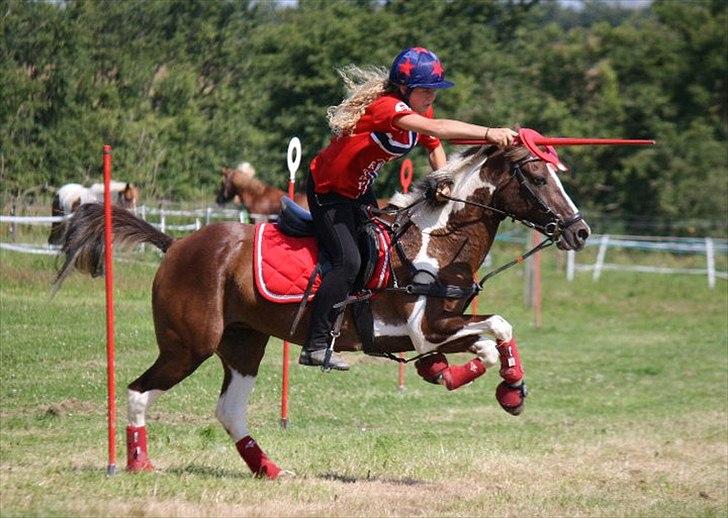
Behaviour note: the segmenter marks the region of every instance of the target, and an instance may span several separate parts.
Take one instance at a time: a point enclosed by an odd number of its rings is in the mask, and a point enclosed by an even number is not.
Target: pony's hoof
[[[520,415],[523,409],[528,390],[525,382],[521,382],[517,385],[512,385],[502,381],[498,386],[496,390],[496,398],[502,408],[509,413],[516,416]]]
[[[154,467],[152,463],[147,459],[143,460],[134,460],[128,463],[126,470],[131,473],[151,472],[154,471]]]

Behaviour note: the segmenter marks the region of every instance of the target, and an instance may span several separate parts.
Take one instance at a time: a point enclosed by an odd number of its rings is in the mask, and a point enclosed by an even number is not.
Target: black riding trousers
[[[307,184],[307,197],[310,211],[312,215],[320,250],[326,253],[331,262],[332,269],[324,276],[314,300],[308,335],[304,348],[311,350],[326,348],[331,338],[330,333],[337,314],[332,306],[346,299],[353,287],[361,266],[361,255],[358,243],[358,233],[362,218],[362,206],[377,202],[370,190],[356,201],[334,193],[318,194],[314,193],[313,178],[309,176]]]

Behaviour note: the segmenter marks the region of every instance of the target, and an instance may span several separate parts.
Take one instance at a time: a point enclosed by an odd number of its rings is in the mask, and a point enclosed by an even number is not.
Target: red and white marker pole
[[[283,341],[283,348],[282,390],[281,403],[281,427],[286,430],[288,421],[288,398],[289,376],[290,350],[290,345],[288,341]],[[301,143],[298,137],[294,137],[290,140],[287,152],[287,164],[289,171],[288,195],[292,200],[294,197],[295,175],[300,165],[301,159]]]
[[[412,182],[413,178],[413,164],[411,159],[405,159],[402,163],[400,169],[400,182],[403,193],[407,193]],[[400,392],[404,391],[405,385],[405,363],[399,363],[399,374],[398,379]],[[399,353],[400,358],[403,358],[403,353]]]
[[[112,206],[110,186],[111,178],[111,145],[103,145],[103,154],[104,196],[105,250],[105,275],[106,297],[106,327],[107,349],[107,409],[108,437],[108,458],[107,475],[114,475],[116,471],[116,454],[115,443],[116,421],[115,382],[115,371],[114,322],[113,288],[112,213]]]

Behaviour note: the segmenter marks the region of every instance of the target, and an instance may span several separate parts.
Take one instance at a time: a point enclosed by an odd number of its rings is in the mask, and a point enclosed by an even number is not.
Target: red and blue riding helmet
[[[436,55],[424,47],[412,47],[404,50],[396,57],[390,68],[389,79],[393,84],[404,86],[410,90],[414,88],[444,89],[454,86],[452,82],[445,80],[445,71]]]

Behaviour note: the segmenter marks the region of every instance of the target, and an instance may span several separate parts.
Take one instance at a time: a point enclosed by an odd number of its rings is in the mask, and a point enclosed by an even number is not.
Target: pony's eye
[[[532,180],[532,182],[535,186],[540,187],[544,186],[547,183],[546,179],[545,179],[541,177],[534,177]]]

